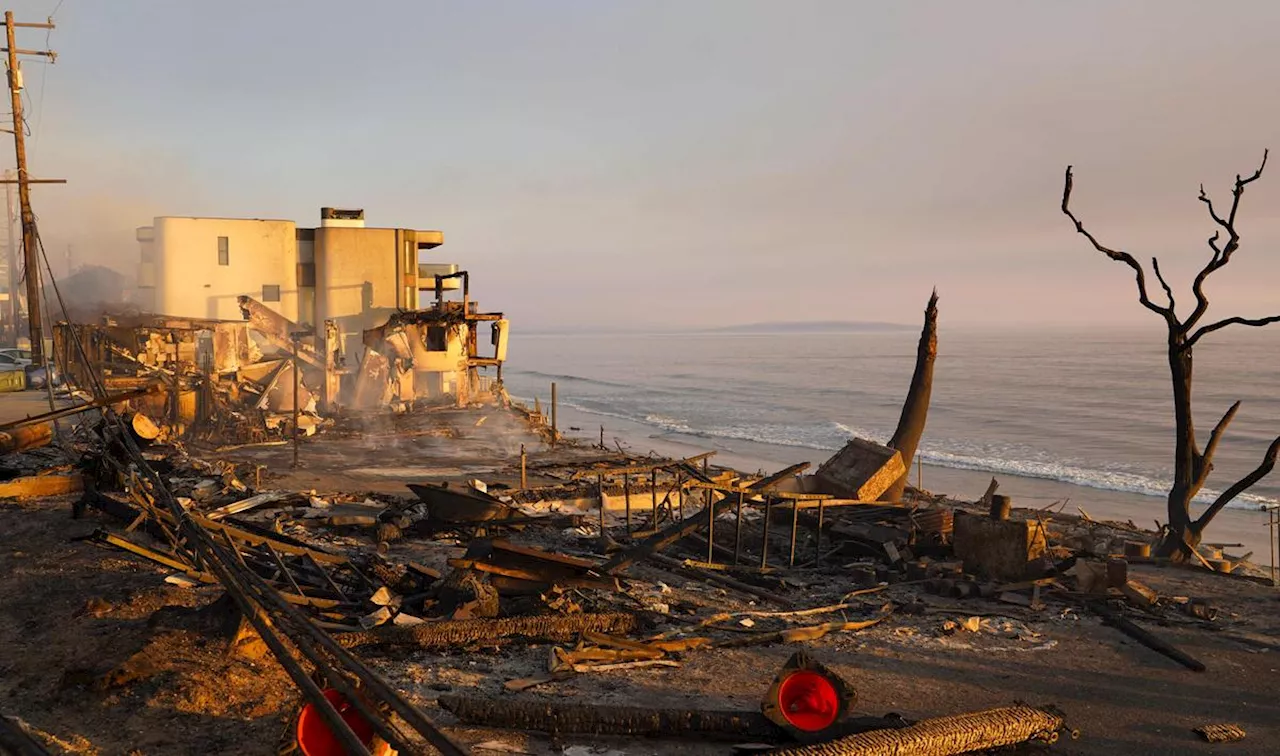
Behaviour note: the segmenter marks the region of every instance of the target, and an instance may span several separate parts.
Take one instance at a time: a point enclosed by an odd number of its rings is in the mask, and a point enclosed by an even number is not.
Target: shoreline
[[[1164,498],[1142,494],[1094,488],[1054,480],[947,467],[926,463],[911,472],[911,484],[915,486],[919,475],[922,489],[960,499],[979,499],[993,476],[999,481],[999,492],[1012,498],[1014,508],[1045,509],[1049,518],[1056,510],[1078,516],[1082,508],[1092,519],[1134,523],[1138,528],[1155,531],[1157,520],[1164,522],[1166,513]],[[559,425],[564,436],[598,444],[600,425],[604,426],[606,444],[613,447],[616,441],[635,454],[655,453],[676,458],[706,451],[715,451],[714,463],[749,472],[771,472],[788,465],[809,461],[813,470],[834,452],[810,448],[784,446],[736,439],[708,438],[657,429],[639,422],[598,415],[562,405],[558,409]],[[1228,507],[1218,514],[1206,532],[1205,543],[1242,545],[1225,549],[1228,554],[1239,558],[1251,552],[1250,561],[1261,566],[1270,566],[1277,534],[1268,534],[1268,514],[1264,511]]]

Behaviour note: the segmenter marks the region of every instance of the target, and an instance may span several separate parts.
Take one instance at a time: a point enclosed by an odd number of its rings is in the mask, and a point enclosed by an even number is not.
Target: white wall
[[[263,303],[295,322],[299,321],[297,275],[298,252],[295,222],[278,220],[159,217],[154,219],[152,245],[155,261],[155,313],[185,317],[232,320],[243,319],[236,300],[241,294],[263,301],[263,285],[279,285],[282,301]],[[219,236],[228,238],[228,265],[219,265]]]

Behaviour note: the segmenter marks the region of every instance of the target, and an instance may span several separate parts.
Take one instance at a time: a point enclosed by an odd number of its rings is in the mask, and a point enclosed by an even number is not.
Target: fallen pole
[[[1135,640],[1194,671],[1202,672],[1207,669],[1203,663],[1128,619],[1116,613],[1109,613],[1103,615],[1106,622]]]

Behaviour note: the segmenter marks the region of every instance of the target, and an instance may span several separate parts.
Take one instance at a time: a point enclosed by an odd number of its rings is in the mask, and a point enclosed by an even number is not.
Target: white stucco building
[[[151,225],[137,229],[140,252],[138,301],[141,307],[157,314],[204,319],[241,320],[237,297],[251,296],[292,321],[314,327],[329,319],[336,322],[348,353],[359,354],[362,331],[384,322],[395,311],[418,309],[420,292],[434,291],[434,275],[455,272],[458,266],[431,262],[426,253],[444,243],[441,231],[365,227],[363,211],[322,208],[320,227],[300,228],[290,220],[177,217],[156,217]],[[450,279],[446,288],[455,289],[458,281]]]

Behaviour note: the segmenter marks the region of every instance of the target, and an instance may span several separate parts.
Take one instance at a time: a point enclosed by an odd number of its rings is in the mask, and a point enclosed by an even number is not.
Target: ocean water
[[[918,329],[886,332],[810,333],[514,334],[504,380],[514,397],[548,399],[550,382],[556,381],[560,405],[595,424],[642,428],[654,438],[688,439],[714,450],[749,444],[756,457],[785,464],[797,459],[797,450],[810,450],[818,462],[854,435],[884,442],[893,432],[914,365]],[[1163,497],[1172,472],[1173,429],[1172,404],[1161,330],[977,330],[948,328],[943,320],[929,419],[921,450],[926,465],[1065,483],[1098,490]],[[1195,410],[1201,445],[1230,403],[1240,398],[1242,407],[1218,450],[1214,473],[1199,500],[1205,502],[1257,464],[1271,439],[1280,434],[1280,328],[1230,330],[1214,334],[1196,348]],[[1248,510],[1280,500],[1279,470],[1231,505]]]

